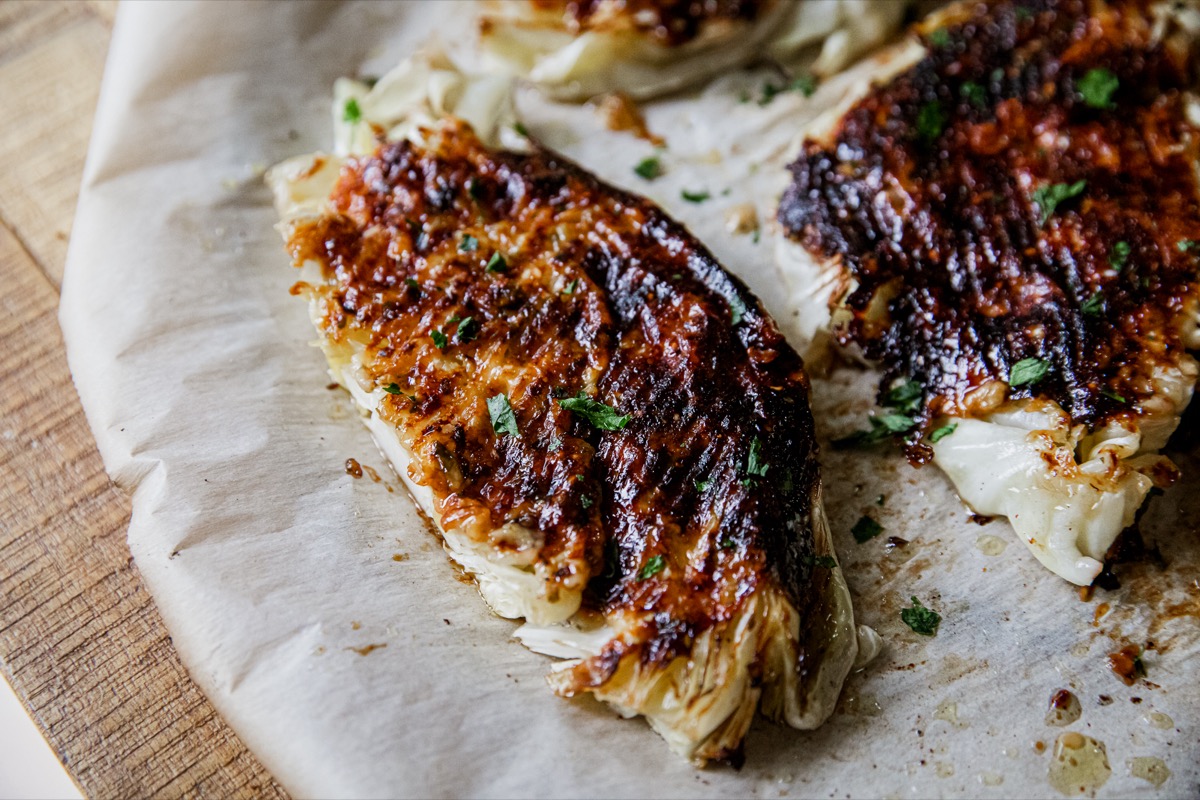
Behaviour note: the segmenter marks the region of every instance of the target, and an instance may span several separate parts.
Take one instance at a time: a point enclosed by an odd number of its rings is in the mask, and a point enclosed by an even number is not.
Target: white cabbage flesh
[[[1174,369],[1159,368],[1151,378],[1156,394],[1137,408],[1137,417],[1087,434],[1083,426],[1072,426],[1069,416],[1055,403],[1043,400],[1018,401],[972,417],[943,417],[937,425],[956,425],[953,433],[931,444],[935,462],[948,476],[962,498],[979,514],[1006,517],[1019,537],[1046,568],[1075,584],[1089,585],[1101,571],[1105,554],[1120,533],[1131,524],[1151,488],[1168,481],[1176,469],[1167,458],[1157,454],[1179,423],[1179,416],[1190,401],[1197,374],[1196,362],[1185,354]],[[790,331],[805,349],[805,361],[816,365],[829,362],[838,325],[850,316],[841,304],[856,285],[837,259],[822,260],[778,230],[774,256],[797,316]],[[892,48],[889,54],[855,68],[867,70],[835,108],[817,118],[797,136],[794,153],[806,138],[831,147],[842,116],[875,85],[886,82],[924,57],[926,49],[913,39]],[[1193,300],[1181,316],[1181,334],[1186,348],[1200,348],[1200,304]],[[892,187],[880,185],[880,202],[903,208]],[[880,296],[867,315],[886,315],[886,297]],[[857,347],[850,346],[846,354],[861,360]],[[934,26],[941,16],[926,23]]]
[[[790,601],[776,588],[755,593],[737,619],[701,634],[689,657],[676,660],[666,671],[639,667],[636,654],[623,659],[618,672],[594,693],[628,715],[643,714],[676,751],[700,762],[737,746],[761,699],[764,713],[798,728],[816,728],[832,711],[845,677],[858,657],[878,652],[878,636],[866,628],[855,629],[849,593],[839,567],[831,570],[830,588],[808,619],[802,619]],[[489,145],[524,151],[529,143],[515,131],[509,80],[463,77],[442,54],[417,54],[370,87],[358,81],[339,80],[333,110],[336,139],[335,155],[317,153],[290,159],[267,172],[286,241],[295,225],[329,213],[328,199],[347,159],[375,151],[380,133],[390,140],[405,138],[418,143],[448,115],[466,119]],[[546,597],[546,580],[533,569],[541,543],[538,533],[509,523],[490,534],[521,546],[498,548],[442,526],[431,489],[417,479],[414,455],[420,445],[378,415],[386,392],[372,384],[363,368],[365,345],[350,338],[337,342],[321,339],[332,377],[352,395],[370,432],[423,511],[438,527],[449,555],[476,579],[481,595],[498,616],[526,621],[514,635],[532,650],[565,660],[549,679],[563,694],[567,668],[599,653],[621,630],[622,620],[579,610],[581,592],[560,591],[555,598]],[[796,671],[799,644],[814,624],[820,626],[821,665],[800,677]],[[816,556],[834,555],[819,494],[813,498]],[[301,271],[300,280],[316,288],[324,281],[317,264],[308,262]],[[310,293],[310,313],[317,329],[324,329],[323,308],[315,291]],[[761,685],[751,682],[749,666],[757,657],[769,663]],[[346,119],[346,103],[353,98],[361,119]]]
[[[811,70],[818,76],[830,75],[891,35],[898,27],[908,3],[897,0],[783,0],[765,5],[753,21],[714,20],[693,40],[672,47],[614,18],[578,33],[567,28],[560,10],[540,9],[529,1],[483,3],[479,23],[484,68],[527,78],[556,99],[581,100],[619,90],[636,99],[646,99],[702,82],[711,77],[768,57],[787,61],[809,46],[824,42]],[[617,5],[607,12],[616,16]]]

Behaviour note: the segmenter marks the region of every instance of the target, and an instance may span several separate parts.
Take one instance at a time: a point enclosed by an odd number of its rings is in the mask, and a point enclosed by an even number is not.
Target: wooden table
[[[0,91],[5,119],[0,130],[0,428],[0,667],[80,788],[91,797],[206,796],[283,797],[283,790],[220,718],[181,665],[152,600],[142,583],[125,542],[130,502],[105,473],[68,372],[56,314],[69,234],[117,0],[6,0],[0,4]]]

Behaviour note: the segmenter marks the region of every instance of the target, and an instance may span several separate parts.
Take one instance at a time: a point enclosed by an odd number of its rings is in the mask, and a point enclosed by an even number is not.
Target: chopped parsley
[[[1035,190],[1032,197],[1033,202],[1037,205],[1040,213],[1039,225],[1044,226],[1046,222],[1055,212],[1059,205],[1083,193],[1086,187],[1086,180],[1080,180],[1070,184],[1062,183],[1044,185]]]
[[[706,480],[697,480],[693,482],[696,490],[700,492],[704,492],[710,484],[710,482]]]
[[[942,27],[931,32],[928,36],[928,41],[933,47],[940,48],[947,47],[950,43],[951,39],[948,31]]]
[[[529,137],[529,132],[523,123],[517,121],[513,126],[513,130],[520,135],[527,138]]]
[[[765,477],[769,469],[770,465],[766,462],[762,460],[761,451],[761,441],[756,435],[751,441],[747,458],[746,468],[745,472],[750,482],[753,482],[755,479]]]
[[[458,248],[459,252],[472,252],[478,249],[478,239],[470,234],[464,234],[461,239]]]
[[[634,168],[634,172],[640,177],[646,180],[653,180],[663,174],[662,166],[658,158],[654,157],[648,157],[639,162]]]
[[[1106,397],[1120,403],[1124,403],[1128,402],[1126,398],[1108,389],[1101,390],[1101,394]]]
[[[926,104],[919,110],[916,122],[916,127],[919,138],[928,143],[938,138],[943,131],[947,120],[945,112],[940,103],[935,101]]]
[[[1013,364],[1010,373],[1009,385],[1013,388],[1035,385],[1043,380],[1048,373],[1050,366],[1049,362],[1043,359],[1035,358],[1025,358]]]
[[[736,547],[736,541],[732,537],[726,536],[720,539],[718,543],[721,549],[732,549]]]
[[[381,388],[389,394],[396,395],[401,394],[401,390],[397,383],[393,382]]]
[[[1115,105],[1112,101],[1112,97],[1119,86],[1119,80],[1115,74],[1106,68],[1094,68],[1088,70],[1076,85],[1080,95],[1087,106],[1099,109],[1111,109]]]
[[[580,501],[580,503],[583,509],[589,509],[593,505],[593,501],[591,497],[587,495],[582,495]]]
[[[960,88],[960,93],[963,98],[972,104],[978,107],[986,107],[986,90],[981,84],[971,81],[965,81]]]
[[[410,277],[405,279],[405,283],[408,288],[414,289],[420,291],[420,284],[413,278]]]
[[[663,571],[666,566],[666,561],[664,556],[660,555],[655,555],[650,558],[637,574],[637,581],[643,581]]]
[[[563,292],[563,294],[568,295],[574,294],[578,287],[580,283],[580,279],[576,278],[569,284]]]
[[[915,596],[911,596],[912,607],[901,609],[900,616],[903,622],[917,634],[928,636],[935,636],[941,621],[941,616],[935,612],[923,606]]]
[[[1126,265],[1131,251],[1131,247],[1127,241],[1120,241],[1113,245],[1108,258],[1108,263],[1114,270],[1119,271]]]
[[[493,430],[497,434],[507,434],[514,437],[519,436],[516,418],[508,398],[503,392],[487,399],[487,406]]]
[[[758,244],[761,239],[761,229],[756,228],[753,232],[751,238],[753,244]]]
[[[555,452],[561,449],[563,443],[561,437],[555,436],[549,440],[547,447],[549,452]]]
[[[580,391],[576,397],[560,399],[559,404],[562,408],[583,417],[594,427],[600,430],[614,431],[624,429],[632,416],[628,414],[621,415],[612,407],[589,398],[584,392]]]
[[[486,265],[486,272],[491,273],[497,273],[504,272],[507,268],[507,263],[504,257],[498,251],[493,253]]]
[[[473,200],[478,201],[481,199],[483,191],[482,186],[476,178],[473,177],[468,180],[467,187],[468,194]]]
[[[683,200],[693,203],[700,203],[710,199],[711,195],[706,189],[698,192],[693,192],[685,189],[681,191],[681,196]]]
[[[936,443],[947,436],[953,433],[957,427],[957,423],[953,423],[937,428],[930,434],[929,439],[931,443]]]
[[[836,560],[831,556],[813,556],[809,555],[802,559],[805,564],[818,567],[830,569],[835,568],[837,564]]]
[[[758,103],[761,107],[771,103],[777,95],[789,91],[799,92],[805,97],[811,97],[816,91],[818,84],[817,78],[809,73],[797,77],[782,85],[769,82],[764,83]],[[742,102],[747,102],[749,98],[749,93],[745,93]]]
[[[350,98],[346,100],[343,109],[343,121],[352,124],[357,124],[362,121],[362,111],[356,98]]]
[[[924,393],[919,383],[915,381],[908,381],[890,389],[886,397],[886,405],[897,409],[905,414],[914,414],[920,410]]]
[[[850,531],[857,543],[862,544],[874,538],[883,532],[883,527],[875,520],[868,516],[863,515],[854,525]]]
[[[1104,308],[1104,299],[1102,293],[1097,291],[1081,305],[1080,309],[1082,314],[1086,316],[1099,316]]]
[[[1198,245],[1196,240],[1185,239],[1177,242],[1176,247],[1179,252],[1186,252],[1189,250],[1193,249]]]
[[[899,414],[884,414],[868,417],[872,429],[868,431],[858,431],[833,442],[836,447],[855,446],[863,446],[873,444],[895,435],[906,433],[912,429],[916,421],[910,416]]]
[[[430,336],[433,342],[438,349],[444,351],[448,344],[448,338],[442,331],[434,329],[436,330],[431,331]]]
[[[474,340],[478,332],[478,324],[471,315],[459,321],[456,331],[456,337],[460,344]]]
[[[729,301],[731,317],[731,325],[736,326],[742,321],[747,310],[746,306],[740,295],[735,292],[730,296]]]

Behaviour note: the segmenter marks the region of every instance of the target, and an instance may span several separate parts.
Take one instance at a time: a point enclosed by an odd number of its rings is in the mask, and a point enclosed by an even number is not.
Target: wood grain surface
[[[82,791],[89,797],[284,797],[284,791],[223,722],[180,664],[163,623],[133,564],[125,540],[130,501],[106,476],[68,372],[56,313],[71,222],[116,6],[115,1],[9,0],[0,3],[0,92],[6,117],[0,129],[0,421],[0,667]]]

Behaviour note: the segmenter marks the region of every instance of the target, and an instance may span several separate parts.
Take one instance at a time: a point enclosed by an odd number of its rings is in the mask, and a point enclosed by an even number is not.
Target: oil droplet
[[[1161,712],[1149,712],[1142,717],[1153,727],[1164,730],[1168,730],[1174,727],[1174,720],[1168,715]]]
[[[1135,757],[1128,760],[1129,775],[1145,780],[1158,788],[1172,775],[1162,759],[1155,757]]]
[[[363,471],[361,466],[357,460],[353,458],[347,458],[345,464],[345,470],[347,474],[357,479],[363,477]]]
[[[1081,705],[1077,697],[1067,689],[1059,689],[1051,696],[1047,713],[1045,719],[1047,725],[1059,727],[1065,727],[1077,721],[1081,715]]]
[[[935,765],[935,769],[936,773],[939,778],[948,778],[954,776],[954,769],[953,765],[945,762],[937,762]]]
[[[991,787],[1000,786],[1004,780],[1003,776],[997,773],[991,772],[984,772],[979,775],[979,780],[983,785]]]
[[[1107,782],[1112,773],[1103,743],[1074,731],[1068,731],[1060,735],[1056,741],[1048,771],[1048,779],[1051,786],[1067,797],[1082,795],[1099,788]]]
[[[985,555],[990,556],[998,556],[1002,554],[1007,545],[1007,541],[1000,537],[988,534],[983,534],[977,537],[976,544],[976,548]]]
[[[947,699],[942,701],[938,706],[935,713],[935,718],[947,722],[953,726],[959,728],[963,728],[967,727],[967,723],[960,720],[957,714],[957,704]]]

